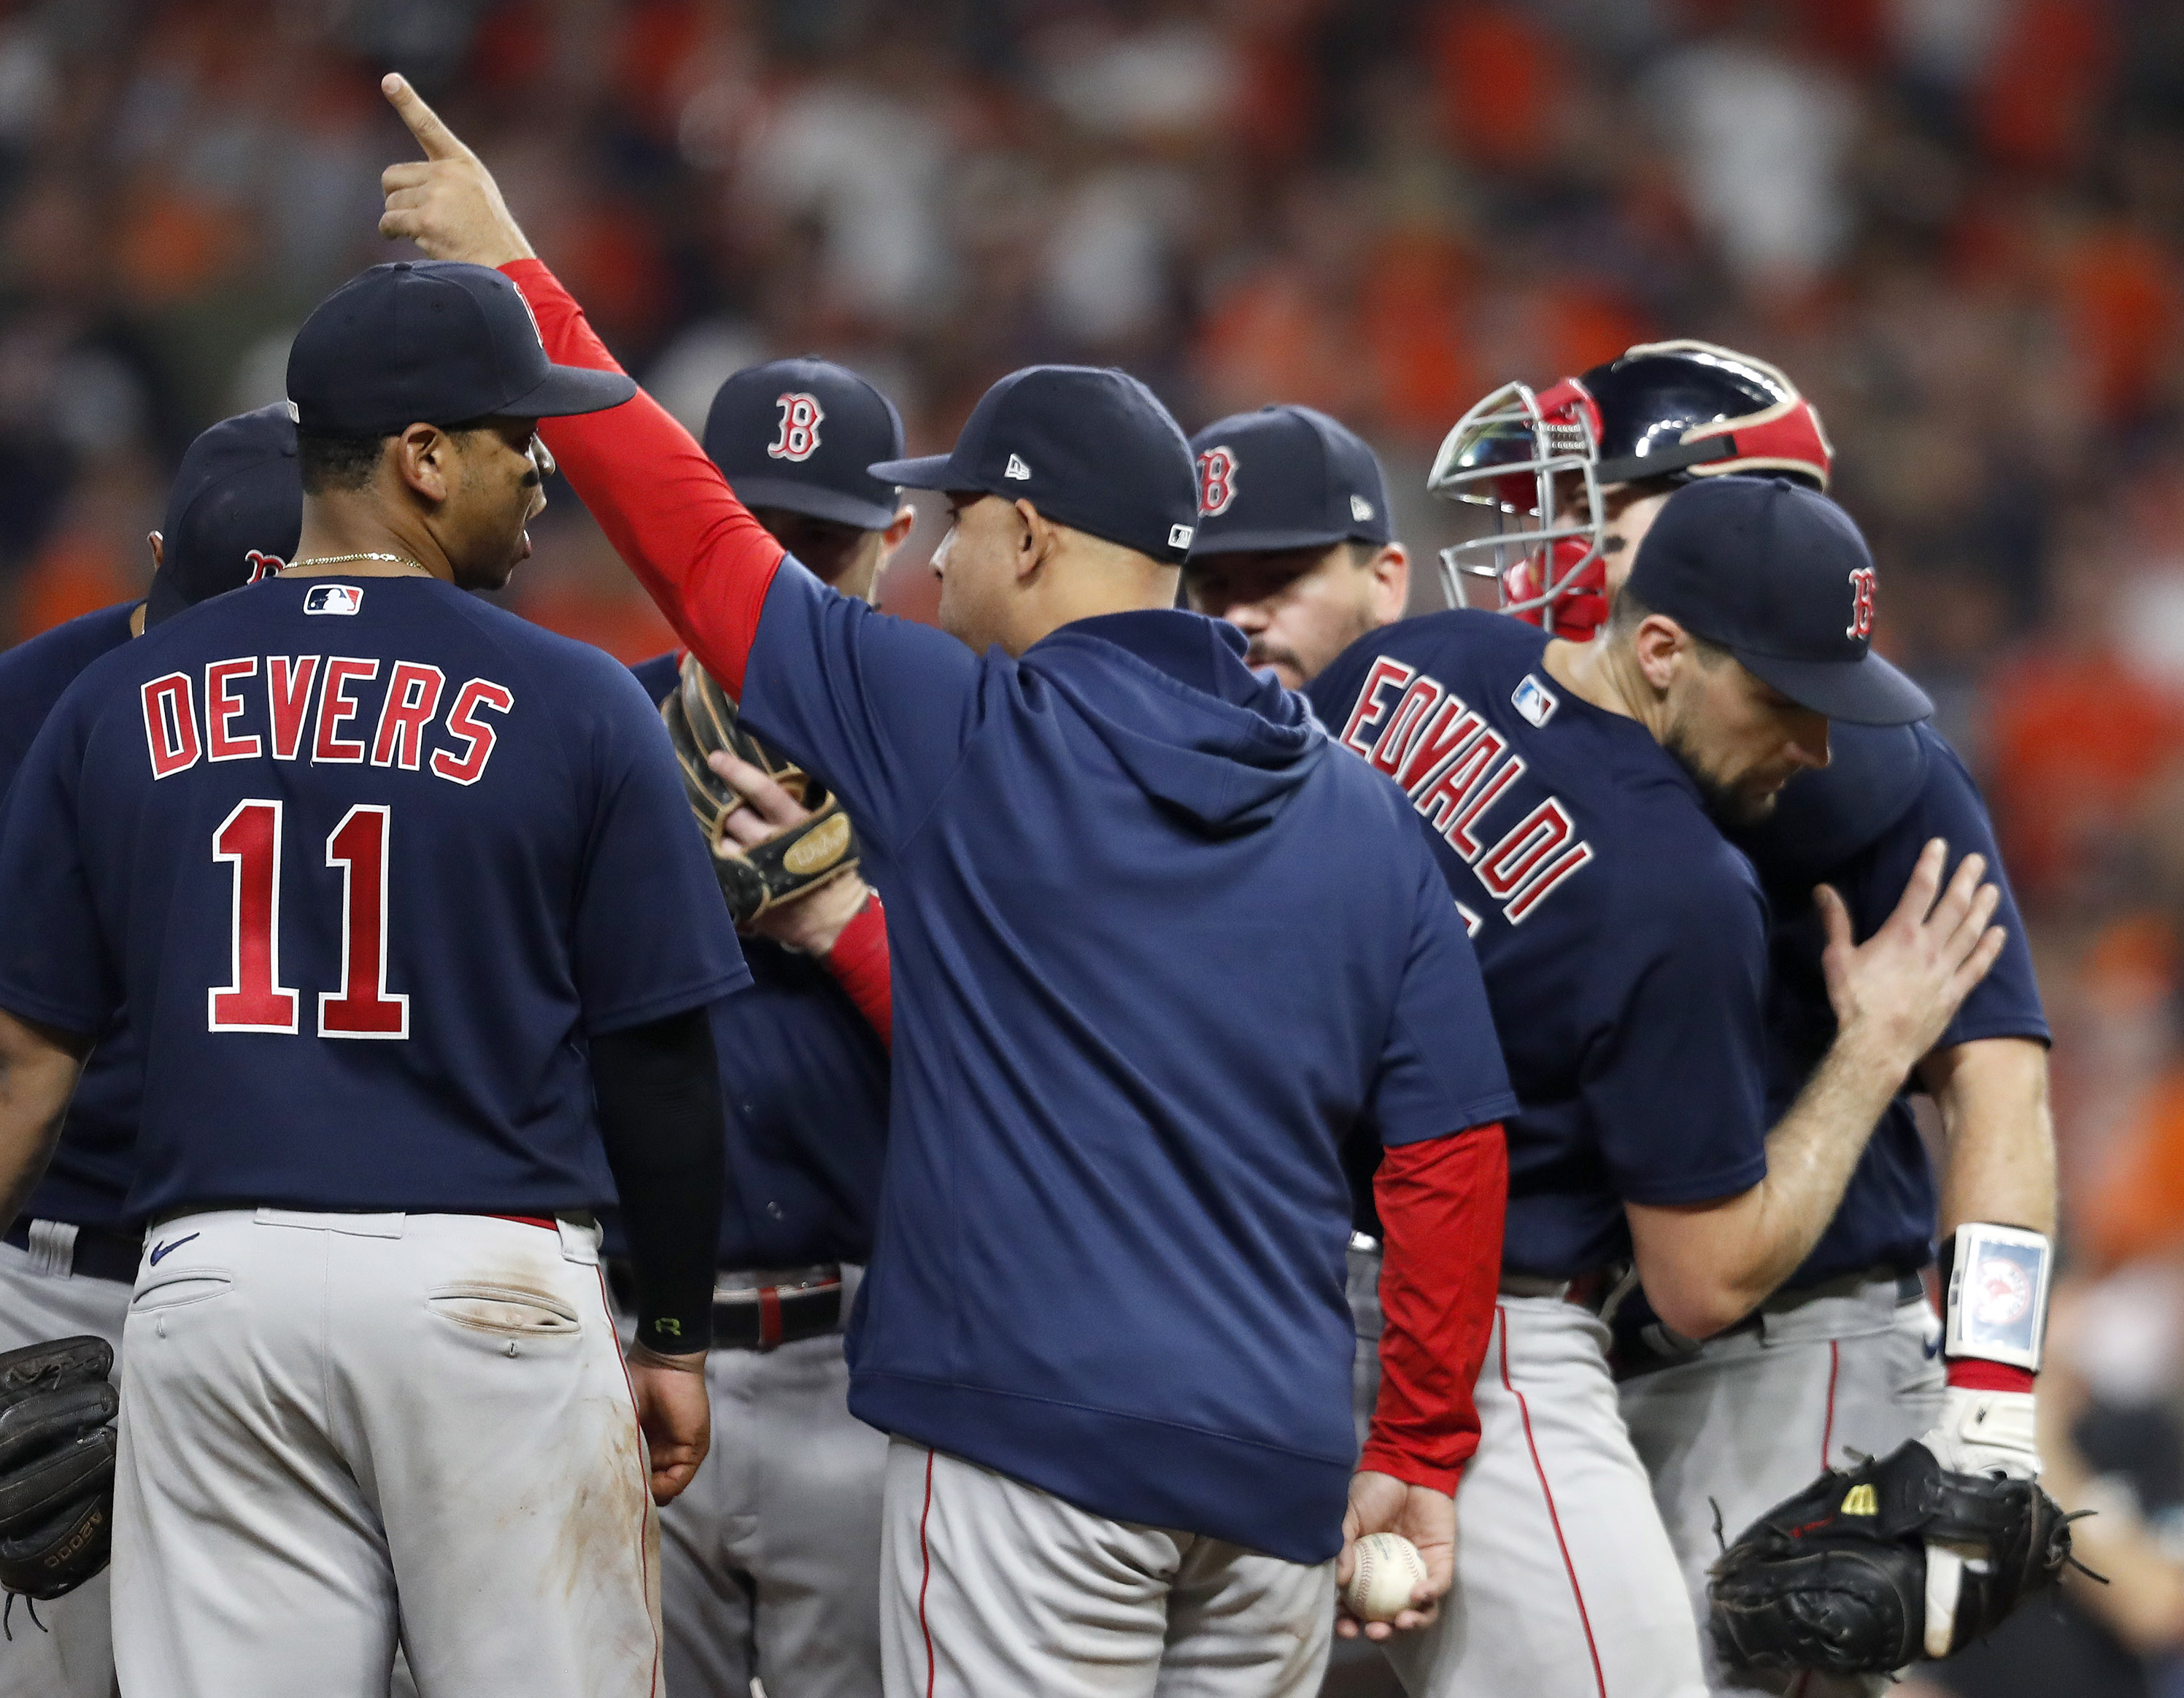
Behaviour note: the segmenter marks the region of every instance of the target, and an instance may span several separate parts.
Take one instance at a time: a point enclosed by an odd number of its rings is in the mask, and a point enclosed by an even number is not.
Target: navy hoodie
[[[1238,632],[1187,612],[1125,613],[1072,623],[1016,660],[872,611],[785,561],[766,594],[741,699],[749,725],[839,791],[867,846],[866,871],[887,900],[894,991],[894,1094],[877,1247],[851,1333],[852,1411],[881,1428],[995,1469],[1106,1517],[1212,1536],[1306,1563],[1335,1556],[1355,1450],[1344,1253],[1351,1216],[1340,1146],[1354,1127],[1402,1145],[1502,1118],[1514,1108],[1464,927],[1394,784],[1333,747],[1301,700],[1243,666]]]

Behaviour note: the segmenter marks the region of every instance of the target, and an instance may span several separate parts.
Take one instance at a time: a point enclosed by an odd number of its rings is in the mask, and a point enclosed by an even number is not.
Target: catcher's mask
[[[1467,412],[1443,442],[1427,484],[1441,498],[1487,507],[1495,515],[1495,530],[1441,551],[1440,581],[1451,606],[1474,605],[1468,579],[1490,580],[1497,587],[1496,606],[1556,633],[1586,637],[1606,617],[1606,574],[1601,550],[1607,519],[1605,492],[1637,479],[1681,483],[1697,476],[1742,472],[1788,475],[1825,492],[1833,455],[1817,411],[1781,371],[1766,363],[1702,341],[1638,344],[1613,361],[1538,391],[1516,381],[1494,391]]]

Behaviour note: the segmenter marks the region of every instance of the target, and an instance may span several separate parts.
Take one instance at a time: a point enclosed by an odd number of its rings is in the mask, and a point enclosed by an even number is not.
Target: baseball
[[[1417,1547],[1407,1539],[1397,1534],[1381,1532],[1366,1535],[1356,1543],[1352,1574],[1344,1591],[1344,1601],[1353,1615],[1366,1622],[1390,1622],[1403,1610],[1411,1606],[1414,1589],[1428,1578],[1426,1566]]]

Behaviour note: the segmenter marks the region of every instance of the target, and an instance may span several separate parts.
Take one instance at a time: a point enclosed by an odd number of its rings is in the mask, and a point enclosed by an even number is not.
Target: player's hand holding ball
[[[1409,1484],[1388,1474],[1364,1471],[1353,1477],[1337,1570],[1338,1595],[1337,1634],[1346,1639],[1363,1635],[1377,1641],[1431,1623],[1452,1582],[1456,1533],[1454,1498],[1446,1494]]]

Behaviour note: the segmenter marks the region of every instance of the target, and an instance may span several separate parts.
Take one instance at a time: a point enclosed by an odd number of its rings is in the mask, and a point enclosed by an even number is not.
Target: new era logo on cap
[[[1352,521],[1361,523],[1369,522],[1377,515],[1373,504],[1361,496],[1352,493],[1348,499]]]
[[[311,615],[354,615],[360,611],[361,592],[359,588],[338,583],[313,585],[307,590],[304,602],[304,612]]]
[[[1004,476],[1011,480],[1028,481],[1032,476],[1030,469],[1019,455],[1012,453],[1007,458]]]

